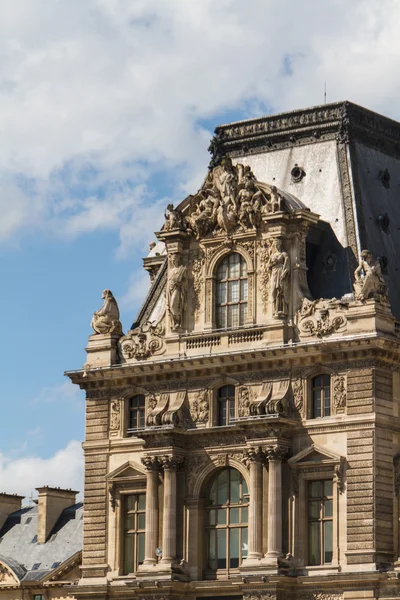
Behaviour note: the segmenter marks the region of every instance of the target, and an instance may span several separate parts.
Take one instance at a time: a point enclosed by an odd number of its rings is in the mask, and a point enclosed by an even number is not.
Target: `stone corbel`
[[[116,487],[114,482],[109,482],[108,485],[108,490],[110,501],[111,506],[113,511],[115,511],[117,504],[117,497]]]
[[[190,409],[186,406],[187,392],[186,390],[171,394],[172,398],[168,409],[162,417],[162,425],[181,425],[186,423],[185,415]]]
[[[250,413],[253,415],[258,415],[265,414],[265,406],[269,401],[271,397],[272,389],[272,382],[263,382],[261,390],[258,396],[251,402],[250,409]]]
[[[268,401],[265,408],[267,414],[286,414],[288,410],[290,402],[290,395],[292,392],[291,383],[290,379],[284,380],[274,381],[272,386],[272,390],[271,397]]]
[[[169,402],[169,393],[163,393],[160,397],[159,402],[153,407],[155,408],[150,409],[148,413],[146,422],[147,426],[160,426],[162,423],[162,419],[168,408]]]

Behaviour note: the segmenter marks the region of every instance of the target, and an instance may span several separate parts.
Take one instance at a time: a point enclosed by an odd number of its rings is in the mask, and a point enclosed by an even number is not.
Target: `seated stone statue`
[[[355,279],[354,288],[356,300],[366,300],[370,298],[374,298],[381,301],[387,301],[387,288],[386,283],[382,275],[381,266],[379,261],[374,259],[372,253],[368,250],[362,250],[359,265],[354,273]]]
[[[91,321],[91,326],[96,334],[102,334],[113,333],[122,334],[122,326],[119,319],[119,311],[117,303],[111,291],[109,290],[104,290],[101,297],[104,299],[104,303],[101,309],[95,312]]]

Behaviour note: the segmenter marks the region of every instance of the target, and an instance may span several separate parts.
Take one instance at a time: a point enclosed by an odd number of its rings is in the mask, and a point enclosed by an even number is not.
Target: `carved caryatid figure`
[[[280,317],[288,314],[289,294],[289,283],[290,263],[288,254],[283,249],[282,240],[279,238],[275,238],[268,264],[270,271],[270,285],[273,316]]]
[[[122,334],[122,326],[119,319],[119,311],[117,303],[111,291],[109,290],[104,290],[101,297],[104,299],[104,303],[101,309],[95,312],[91,321],[91,326],[96,334],[104,334],[113,333]]]
[[[368,250],[362,250],[359,265],[354,273],[355,279],[354,287],[356,299],[359,300],[366,300],[370,298],[374,298],[380,300],[387,299],[387,288],[386,283],[383,277],[380,262],[374,259],[372,253]]]
[[[186,297],[186,267],[181,264],[181,260],[178,253],[170,254],[170,264],[168,272],[167,293],[168,310],[170,318],[170,326],[172,331],[174,331],[181,328],[183,323],[183,315]]]

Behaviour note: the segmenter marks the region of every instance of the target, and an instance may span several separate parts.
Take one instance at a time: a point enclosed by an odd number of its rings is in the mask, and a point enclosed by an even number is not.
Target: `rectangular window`
[[[312,379],[312,418],[329,417],[331,412],[330,385],[330,375],[321,375]]]
[[[145,519],[146,507],[145,494],[136,494],[134,495],[125,496],[123,503],[123,528],[124,532],[123,541],[123,570],[124,574],[134,573],[143,562],[144,558],[145,530]]]
[[[308,565],[320,565],[332,562],[333,554],[333,485],[331,480],[322,480],[308,482]]]

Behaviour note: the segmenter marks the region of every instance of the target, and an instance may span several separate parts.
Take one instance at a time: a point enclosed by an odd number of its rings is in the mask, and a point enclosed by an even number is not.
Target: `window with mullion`
[[[312,418],[317,418],[330,416],[331,412],[331,406],[330,389],[331,383],[329,375],[324,374],[316,377],[312,380]]]
[[[233,421],[235,417],[235,389],[233,385],[228,385],[220,388],[217,393],[218,419],[218,425],[221,426],[229,425]]]
[[[242,476],[236,469],[228,468],[221,471],[214,477],[207,500],[206,511],[206,522],[208,543],[207,560],[207,569],[213,571],[220,570],[238,569],[243,559],[247,557],[248,545],[248,494],[247,485]]]
[[[124,511],[123,514],[123,541],[124,545],[123,552],[123,573],[127,574],[135,572],[143,562],[145,549],[145,521],[146,507],[145,494],[126,495],[123,500]]]
[[[244,324],[247,317],[248,287],[247,276],[247,266],[243,257],[237,253],[232,253],[223,259],[218,267],[216,277],[216,324],[217,328],[221,328],[238,327]]]
[[[333,487],[332,480],[308,481],[308,565],[320,565],[332,562],[333,552]]]
[[[129,429],[135,430],[145,428],[145,395],[137,395],[130,399],[129,404]]]

